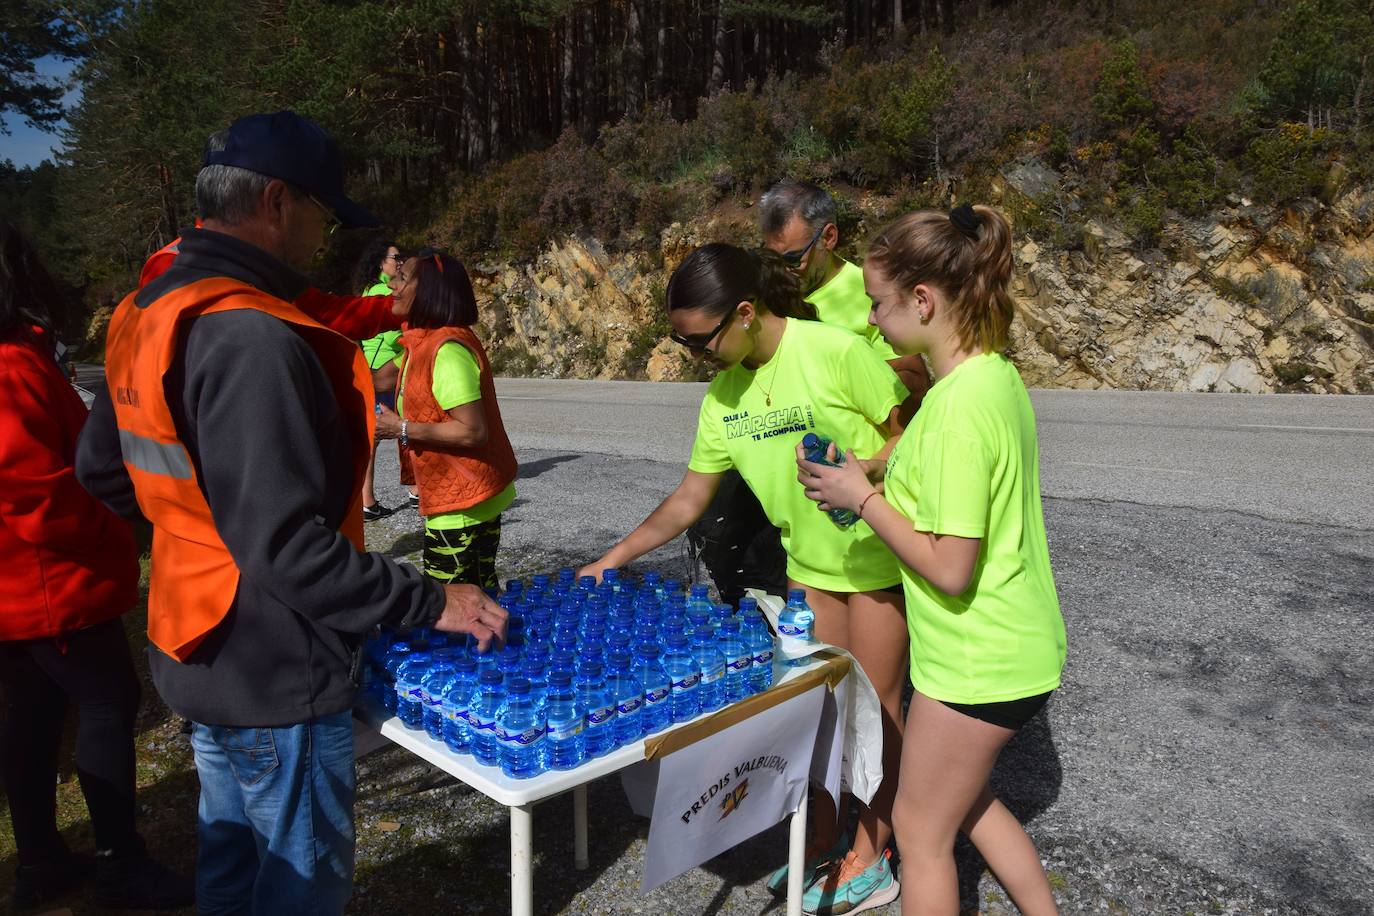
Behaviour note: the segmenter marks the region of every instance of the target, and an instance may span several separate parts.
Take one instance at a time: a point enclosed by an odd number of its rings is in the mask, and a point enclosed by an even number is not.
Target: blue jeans
[[[356,784],[351,713],[343,712],[288,727],[262,728],[194,725],[191,738],[201,787],[198,824],[197,901],[199,913],[214,916],[284,914],[291,916],[331,916],[342,913],[352,891],[355,842],[353,812]]]

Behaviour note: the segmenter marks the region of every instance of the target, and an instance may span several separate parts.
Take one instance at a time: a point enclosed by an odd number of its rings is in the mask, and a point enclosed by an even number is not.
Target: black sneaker
[[[411,493],[408,497],[408,506],[413,509],[418,509],[420,504],[420,499],[419,495],[415,493]]]
[[[63,857],[43,864],[17,867],[15,883],[11,896],[11,908],[16,911],[33,909],[52,900],[59,898],[89,881],[97,868],[93,856],[68,853]]]
[[[140,851],[129,855],[97,854],[95,899],[98,905],[107,909],[156,910],[178,909],[191,906],[195,903],[194,883],[192,879],[169,869],[144,852]]]
[[[373,521],[387,517],[394,513],[396,509],[384,505],[380,503],[375,503],[370,506],[364,506],[362,510],[364,521]]]

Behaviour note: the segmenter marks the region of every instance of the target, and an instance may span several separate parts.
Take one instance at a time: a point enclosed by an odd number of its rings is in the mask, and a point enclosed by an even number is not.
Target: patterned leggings
[[[499,514],[495,519],[473,526],[458,529],[436,530],[426,527],[423,551],[424,572],[439,582],[457,584],[466,583],[489,589],[498,587],[496,564],[500,540],[501,520]]]

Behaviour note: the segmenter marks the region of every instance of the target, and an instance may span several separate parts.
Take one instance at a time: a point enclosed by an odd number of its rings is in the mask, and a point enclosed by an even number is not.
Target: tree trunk
[[[714,29],[714,39],[712,45],[712,55],[706,94],[712,96],[718,93],[723,87],[726,77],[726,47],[727,33],[724,12],[724,0],[717,0],[715,6]]]
[[[892,11],[893,33],[894,37],[898,36],[903,27],[903,0],[892,0]]]
[[[628,0],[627,7],[624,77],[624,110],[627,115],[638,118],[643,112],[645,103],[644,92],[644,70],[643,23],[638,0]]]
[[[574,13],[569,13],[562,25],[560,85],[560,105],[558,127],[559,134],[575,122],[576,114],[575,66],[576,60],[576,39],[577,31]]]

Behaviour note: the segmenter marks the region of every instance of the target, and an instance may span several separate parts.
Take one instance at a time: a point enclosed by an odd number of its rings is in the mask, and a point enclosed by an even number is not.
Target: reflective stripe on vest
[[[184,446],[179,443],[162,443],[125,429],[119,429],[119,437],[124,460],[144,472],[180,479],[192,479],[193,473],[190,457]]]

